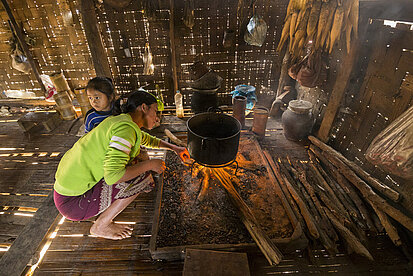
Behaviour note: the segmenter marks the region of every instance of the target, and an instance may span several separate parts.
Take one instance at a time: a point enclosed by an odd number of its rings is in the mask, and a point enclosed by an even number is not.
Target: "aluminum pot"
[[[224,166],[235,160],[238,150],[240,135],[241,125],[239,121],[231,116],[224,114],[220,111],[219,113],[215,112],[208,112],[195,115],[187,121],[188,141],[188,150],[192,158],[197,162],[205,166],[216,167]]]

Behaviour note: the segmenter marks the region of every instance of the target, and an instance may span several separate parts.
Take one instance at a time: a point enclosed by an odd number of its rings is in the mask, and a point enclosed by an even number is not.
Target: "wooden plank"
[[[248,276],[250,275],[247,255],[245,253],[225,252],[221,251],[205,250],[187,248],[183,272],[183,276],[205,276],[209,275],[220,276],[236,276],[241,275]]]
[[[28,224],[24,228],[7,252],[3,256],[0,260],[0,268],[1,266],[0,275],[3,276],[11,276],[13,275],[20,276],[35,253],[39,245],[42,241],[51,226],[54,222],[58,214],[58,211],[54,204],[53,197],[53,193],[51,192],[46,200],[39,210],[35,214]]]

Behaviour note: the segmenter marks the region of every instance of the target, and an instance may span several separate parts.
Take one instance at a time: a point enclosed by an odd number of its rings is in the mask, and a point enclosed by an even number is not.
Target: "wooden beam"
[[[42,205],[36,212],[28,224],[23,229],[9,249],[0,260],[0,276],[20,276],[36,252],[40,244],[56,219],[59,213],[55,206],[53,198],[53,191],[51,191]]]
[[[171,54],[172,74],[174,88],[173,95],[178,89],[177,68],[176,59],[175,37],[174,28],[174,0],[170,0],[170,11],[169,30],[170,44]]]
[[[97,17],[93,0],[81,0],[80,7],[86,38],[89,46],[90,52],[97,77],[98,76],[112,77],[111,71],[107,56],[98,27]]]
[[[40,76],[40,70],[39,66],[32,56],[28,46],[26,43],[22,29],[22,27],[17,23],[15,18],[7,1],[8,0],[1,0],[4,8],[6,11],[10,20],[13,30],[18,40],[20,45],[23,49],[23,51],[31,67],[33,73],[41,88],[41,93],[37,92],[36,95],[39,96],[45,96],[46,94],[46,90]]]

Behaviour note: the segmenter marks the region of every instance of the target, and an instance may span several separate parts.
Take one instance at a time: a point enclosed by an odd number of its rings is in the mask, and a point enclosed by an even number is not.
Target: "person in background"
[[[141,145],[153,148],[162,148],[172,150],[179,156],[182,161],[187,161],[190,157],[186,148],[174,145],[159,139],[144,132],[140,128],[152,129],[159,119],[157,115],[158,109],[158,102],[156,97],[145,91],[136,91],[117,100],[114,104],[114,114],[120,114],[111,116],[104,120],[92,131],[78,140],[71,149],[66,152],[59,163],[55,176],[54,193],[55,204],[60,213],[68,219],[77,221],[89,219],[94,216],[99,215],[90,229],[91,234],[98,237],[116,240],[131,237],[133,228],[131,225],[121,224],[116,224],[112,221],[121,212],[141,193],[150,191],[154,185],[154,181],[150,172],[161,173],[165,170],[165,162],[159,159],[137,160]]]
[[[92,107],[86,114],[85,119],[85,133],[89,132],[99,124],[106,118],[112,114],[113,106],[115,99],[115,92],[112,80],[106,77],[95,77],[89,81],[86,87],[86,92],[90,103]]]

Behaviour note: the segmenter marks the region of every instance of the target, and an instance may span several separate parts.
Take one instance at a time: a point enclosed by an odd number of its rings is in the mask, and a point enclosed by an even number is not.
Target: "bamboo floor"
[[[150,256],[148,243],[150,238],[154,208],[155,191],[139,196],[124,212],[117,217],[117,222],[131,222],[135,224],[132,238],[119,241],[111,241],[90,236],[89,231],[92,221],[75,222],[58,218],[47,238],[49,242],[49,246],[33,275],[182,275],[183,261],[171,262],[153,261]],[[65,122],[54,132],[29,139],[17,125],[16,117],[0,117],[0,167],[1,171],[0,184],[0,202],[3,209],[0,213],[0,257],[5,252],[42,203],[52,188],[55,169],[64,152],[76,141],[77,137],[66,133],[71,122]],[[343,245],[339,247],[340,252],[334,256],[329,255],[319,244],[310,242],[309,249],[292,251],[284,254],[284,258],[278,266],[270,267],[261,252],[248,252],[248,256],[251,275],[272,275],[286,273],[304,274],[317,273],[355,274],[362,275],[412,275],[412,269],[403,255],[390,241],[385,235],[369,238],[369,248],[376,261],[370,262],[357,255],[347,254]],[[280,122],[269,119],[267,136],[260,142],[263,148],[269,149],[272,154],[287,155],[291,158],[307,158],[304,145],[290,142],[284,139]],[[38,252],[42,249],[45,240],[39,247]],[[12,150],[2,150],[6,148],[16,148]],[[251,120],[247,120],[247,125],[251,124]]]

